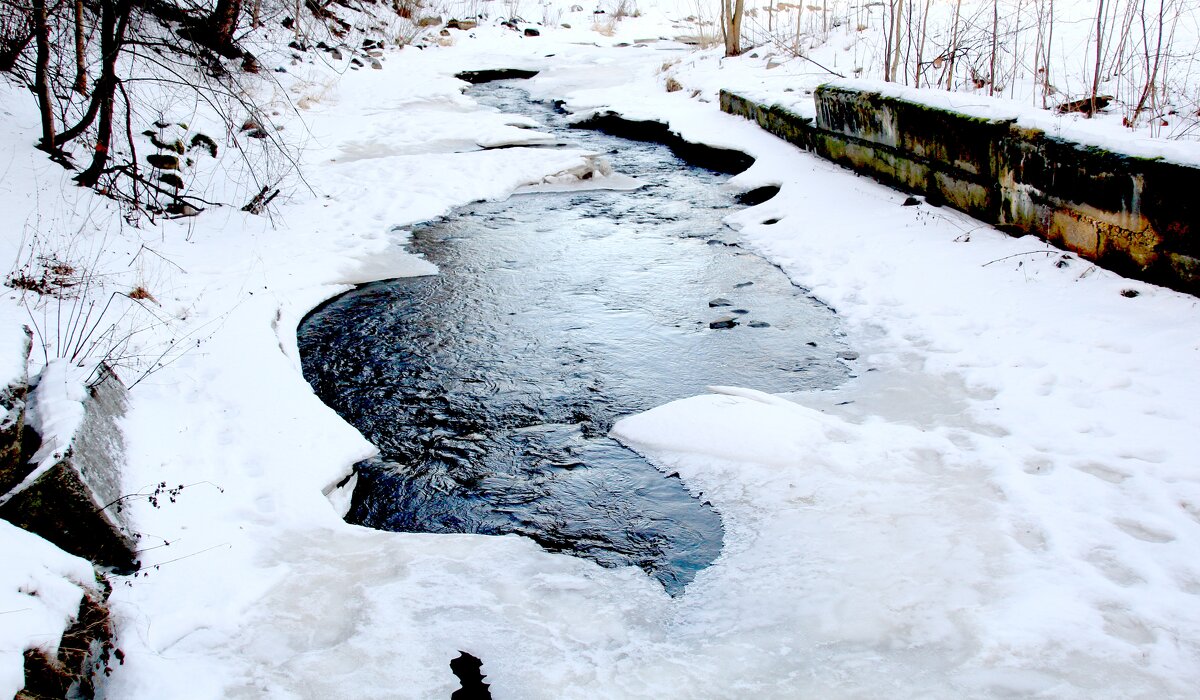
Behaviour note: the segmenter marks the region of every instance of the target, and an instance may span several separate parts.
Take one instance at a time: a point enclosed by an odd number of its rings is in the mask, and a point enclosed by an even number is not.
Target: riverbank
[[[140,270],[160,305],[202,327],[199,345],[136,387],[127,421],[130,491],[161,482],[189,484],[173,503],[134,505],[139,528],[172,544],[143,552],[144,575],[116,581],[112,603],[125,660],[108,681],[107,697],[446,697],[458,686],[447,664],[462,648],[480,658],[496,697],[864,697],[983,697],[1014,694],[1066,697],[1185,697],[1197,681],[1198,493],[1188,437],[1197,429],[1197,300],[1113,275],[1030,239],[1013,239],[950,211],[903,206],[904,196],[803,154],[720,110],[711,97],[664,90],[663,62],[693,55],[670,43],[578,47],[577,36],[524,38],[496,27],[451,47],[388,54],[385,70],[347,73],[308,114],[307,174],[315,192],[283,204],[275,221],[221,210],[149,230],[113,232],[111,268],[146,242],[167,261]],[[461,97],[455,71],[489,67],[541,68],[529,90],[581,113],[608,108],[632,118],[667,120],[688,139],[749,152],[758,161],[732,182],[739,190],[778,184],[780,194],[729,219],[743,239],[842,316],[858,354],[859,379],[840,391],[775,398],[735,389],[669,404],[618,424],[615,434],[713,500],[727,530],[725,551],[676,601],[636,568],[613,569],[542,551],[524,538],[390,534],[347,526],[326,495],[372,447],[313,396],[300,373],[294,330],[308,309],[355,283],[431,270],[405,252],[400,227],[582,167],[585,154],[542,149],[475,150],[474,144],[525,144],[535,135]],[[21,112],[19,121],[30,134],[37,116]]]

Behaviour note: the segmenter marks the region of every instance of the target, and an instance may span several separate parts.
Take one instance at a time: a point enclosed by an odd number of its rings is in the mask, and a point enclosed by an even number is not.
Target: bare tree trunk
[[[949,52],[946,85],[946,90],[953,90],[954,69],[958,50],[959,23],[962,0],[957,0],[955,8],[951,42]]]
[[[894,0],[893,5],[894,24],[892,34],[892,55],[889,62],[886,81],[895,81],[899,62],[901,45],[900,38],[901,26],[903,18],[903,0]]]
[[[738,56],[741,52],[740,38],[741,34],[741,28],[744,9],[744,0],[733,0],[734,4],[730,7],[730,0],[722,0],[722,10],[725,47],[725,57]]]
[[[119,81],[116,74],[116,65],[121,50],[130,12],[130,0],[104,0],[101,4],[101,48],[102,70],[93,93],[93,103],[98,105],[99,120],[92,162],[87,169],[75,178],[80,185],[94,187],[103,173],[110,154],[115,96]]]
[[[4,42],[0,49],[0,72],[8,72],[13,70],[18,59],[30,42],[34,40],[36,32],[30,29],[27,33],[23,34],[12,40]]]
[[[1101,68],[1102,59],[1104,16],[1104,0],[1097,0],[1096,32],[1095,51],[1095,60],[1094,73],[1089,103],[1089,109],[1086,116],[1091,119],[1096,110],[1096,100],[1102,67]]]
[[[1043,108],[1048,107],[1048,99],[1051,86],[1051,57],[1054,23],[1054,0],[1048,0],[1049,4],[1047,30],[1047,36],[1045,44],[1044,63],[1043,98]]]
[[[920,89],[921,85],[920,74],[921,76],[921,67],[924,56],[924,51],[927,38],[927,26],[930,7],[930,0],[925,0],[924,10],[921,21],[920,34],[917,48],[916,61],[916,65],[914,69],[914,86]]]
[[[84,27],[84,9],[82,0],[75,0],[74,15],[76,74],[75,82],[73,87],[75,91],[82,95],[86,95],[87,89],[86,54]]]
[[[894,32],[894,28],[896,24],[896,7],[898,0],[888,0],[888,14],[885,19],[884,34],[883,66],[884,70],[883,77],[885,81],[892,81],[891,69],[892,65],[891,59],[893,43],[897,40]]]
[[[1145,23],[1144,1],[1142,15],[1143,39],[1146,63],[1145,74],[1145,82],[1137,105],[1134,110],[1129,126],[1132,127],[1143,111],[1154,92],[1160,64],[1164,31],[1164,21],[1166,0],[1161,0],[1157,20],[1157,40],[1154,55],[1149,55],[1148,33]]]
[[[33,0],[32,5],[36,43],[35,76],[35,92],[39,105],[42,129],[42,136],[39,148],[49,152],[55,152],[57,148],[51,91],[49,84],[50,42],[45,0]]]
[[[995,80],[996,74],[996,63],[998,44],[998,0],[993,0],[993,15],[992,36],[991,49],[989,63],[989,81],[988,92],[989,96],[994,95]]]
[[[219,0],[210,18],[213,36],[218,46],[223,47],[232,47],[234,35],[236,31],[242,8],[242,0]]]
[[[801,46],[802,32],[802,20],[804,9],[803,3],[801,3],[796,5],[795,44],[795,52],[798,57],[802,52]]]
[[[1012,53],[1013,59],[1013,71],[1008,81],[1010,89],[1010,98],[1015,97],[1015,87],[1019,74],[1018,72],[1023,64],[1023,52],[1021,48],[1020,38],[1021,26],[1020,22],[1021,18],[1022,1],[1018,0],[1016,10],[1013,15],[1014,17],[1014,26],[1012,31],[1013,43]]]

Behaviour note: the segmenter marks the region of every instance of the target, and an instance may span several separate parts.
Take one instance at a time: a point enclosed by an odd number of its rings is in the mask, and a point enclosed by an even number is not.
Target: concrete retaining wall
[[[1128,156],[1051,137],[1039,130],[1019,127],[1014,120],[980,118],[859,89],[825,85],[815,91],[816,119],[802,117],[780,107],[763,105],[724,90],[721,94],[722,110],[756,121],[762,128],[794,144],[897,188],[924,195],[930,203],[948,205],[1015,234],[1033,234],[1118,272],[1200,295],[1200,169],[1158,160]]]

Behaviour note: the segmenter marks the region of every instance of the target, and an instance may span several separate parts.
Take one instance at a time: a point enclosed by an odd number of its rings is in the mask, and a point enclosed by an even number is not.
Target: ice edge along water
[[[760,159],[735,185],[782,184],[781,195],[732,219],[757,248],[848,319],[862,352],[860,381],[837,394],[801,396],[797,408],[724,395],[691,398],[626,420],[615,432],[711,495],[726,517],[727,551],[679,601],[669,602],[639,571],[609,570],[542,552],[523,539],[383,534],[344,526],[321,493],[371,448],[312,397],[299,374],[293,336],[297,319],[320,300],[387,269],[383,261],[425,269],[405,256],[390,227],[428,218],[469,199],[495,197],[581,163],[576,154],[514,149],[437,156],[402,154],[421,138],[471,139],[480,122],[501,129],[492,115],[474,114],[447,75],[507,53],[534,63],[548,49],[481,32],[476,45],[390,57],[388,72],[347,76],[338,86],[340,102],[313,115],[313,176],[327,195],[288,205],[286,231],[233,214],[188,236],[177,222],[144,236],[189,273],[150,270],[165,306],[220,322],[203,347],[140,386],[128,419],[132,489],[164,478],[219,483],[225,491],[197,487],[170,508],[138,512],[141,528],[175,543],[145,556],[164,567],[113,593],[127,662],[110,680],[109,697],[427,697],[448,695],[456,686],[445,665],[462,647],[481,657],[497,697],[668,696],[934,696],[1187,697],[1197,678],[1196,483],[1193,475],[1199,316],[1193,299],[1108,274],[1028,240],[1012,240],[949,212],[899,207],[899,196],[804,156],[680,93],[664,94],[655,74],[662,57],[648,49],[563,52],[534,88],[570,102],[665,118],[691,139],[741,147]],[[56,172],[29,160],[30,180],[5,179],[8,211],[37,212],[32,193],[60,182]],[[355,140],[394,147],[387,157],[335,163]],[[13,99],[21,134],[31,133],[37,118]],[[697,82],[714,79],[716,60],[697,60]],[[138,245],[113,239],[117,259]],[[24,140],[12,137],[8,151],[23,154]],[[232,242],[248,254],[231,261]]]

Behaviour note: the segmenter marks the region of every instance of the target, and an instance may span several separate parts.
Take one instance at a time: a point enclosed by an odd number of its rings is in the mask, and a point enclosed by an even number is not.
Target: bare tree
[[[1090,95],[1090,104],[1086,114],[1089,119],[1096,112],[1097,106],[1096,101],[1102,69],[1103,58],[1104,26],[1105,0],[1097,0],[1095,51],[1095,62],[1092,85]]]
[[[86,51],[84,21],[84,11],[83,0],[75,0],[74,7],[74,35],[75,45],[76,75],[73,89],[81,95],[87,95]]]
[[[989,96],[994,95],[996,78],[996,64],[998,48],[999,22],[999,15],[998,0],[993,0],[993,17],[991,37],[991,49],[989,59],[989,69],[988,92]]]
[[[219,0],[210,18],[215,48],[222,49],[232,48],[234,44],[233,40],[238,24],[242,8],[242,0]]]
[[[100,117],[92,161],[89,167],[75,178],[80,185],[94,187],[103,173],[111,148],[114,102],[120,79],[116,73],[117,62],[122,49],[131,11],[131,0],[102,0],[101,4],[101,24],[100,28],[101,50],[101,73],[94,90],[92,98],[98,109]]]
[[[730,57],[742,54],[741,42],[742,23],[744,11],[744,0],[722,0],[721,8],[722,14],[722,26],[725,48],[725,56]]]
[[[956,0],[953,20],[951,41],[948,53],[948,62],[946,84],[946,90],[953,90],[953,85],[955,64],[958,52],[959,30],[960,17],[962,0]]]
[[[45,0],[33,0],[32,7],[34,31],[36,39],[36,51],[34,91],[38,101],[41,119],[42,133],[40,148],[54,154],[57,150],[56,133],[49,76],[50,56],[50,42],[49,27]]]

